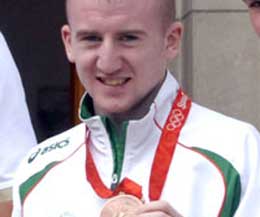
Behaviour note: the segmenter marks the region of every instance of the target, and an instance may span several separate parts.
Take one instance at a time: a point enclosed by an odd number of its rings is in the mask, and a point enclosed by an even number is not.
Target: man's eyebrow
[[[98,31],[94,30],[80,30],[75,33],[76,38],[79,39],[86,36],[93,35],[101,35]],[[118,35],[128,35],[126,34],[133,35],[138,35],[143,36],[147,35],[146,32],[145,32],[141,30],[122,30],[115,34]]]
[[[78,31],[77,31],[75,35],[77,37],[75,38],[79,38],[89,35],[99,35],[99,33],[97,31],[93,30],[80,30]]]
[[[121,31],[117,34],[122,35],[126,34],[141,35],[146,35],[146,32],[145,32],[141,30],[125,30]]]
[[[241,0],[247,4],[250,3],[251,3],[255,0]]]

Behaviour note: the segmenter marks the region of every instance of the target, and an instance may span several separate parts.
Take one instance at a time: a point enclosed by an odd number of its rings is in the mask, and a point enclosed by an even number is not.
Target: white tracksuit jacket
[[[219,216],[226,217],[260,217],[260,136],[256,129],[249,124],[227,117],[193,103],[186,122],[179,137],[160,198],[167,201],[180,213],[185,217],[215,217]],[[87,143],[100,178],[105,186],[109,189],[111,185],[114,168],[114,160],[111,140],[118,141],[105,125],[105,118],[89,115],[85,96],[81,110],[81,117],[85,122],[61,134],[47,140],[31,151],[25,159],[18,172],[14,190],[14,209],[12,217],[98,217],[101,209],[106,199],[101,198],[93,189],[94,184],[99,189],[99,185],[95,181],[92,186],[87,178],[86,161],[87,155],[86,144],[86,125],[89,130],[90,142]],[[162,131],[161,129],[164,125],[179,87],[174,78],[168,73],[165,81],[147,115],[139,120],[129,121],[126,125],[123,137],[124,153],[120,182],[123,178],[128,178],[142,187],[142,198],[149,203],[149,182],[152,164]]]

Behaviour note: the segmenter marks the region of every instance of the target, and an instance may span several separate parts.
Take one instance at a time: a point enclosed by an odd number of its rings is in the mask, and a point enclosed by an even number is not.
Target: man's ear
[[[166,57],[169,59],[175,59],[179,52],[180,48],[181,41],[183,32],[183,25],[179,22],[173,22],[168,28],[166,32],[165,44],[166,46]]]
[[[69,25],[64,25],[61,29],[61,34],[64,46],[65,46],[65,49],[67,57],[70,62],[74,63],[75,61],[72,48],[71,29],[70,29]]]

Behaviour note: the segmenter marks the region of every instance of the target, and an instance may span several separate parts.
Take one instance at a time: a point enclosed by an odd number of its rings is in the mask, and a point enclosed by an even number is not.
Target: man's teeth
[[[125,83],[127,79],[102,79],[102,82],[107,85],[114,86],[116,86],[121,85]]]

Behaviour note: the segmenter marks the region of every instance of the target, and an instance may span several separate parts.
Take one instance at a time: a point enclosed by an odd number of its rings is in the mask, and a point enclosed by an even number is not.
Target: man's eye
[[[260,8],[260,1],[254,1],[249,4],[249,8]]]
[[[127,35],[123,35],[119,37],[119,40],[125,42],[129,42],[138,40],[138,37],[134,35],[129,35],[131,34]]]
[[[98,42],[102,41],[102,38],[98,36],[94,35],[90,35],[85,37],[82,39],[90,42]]]

